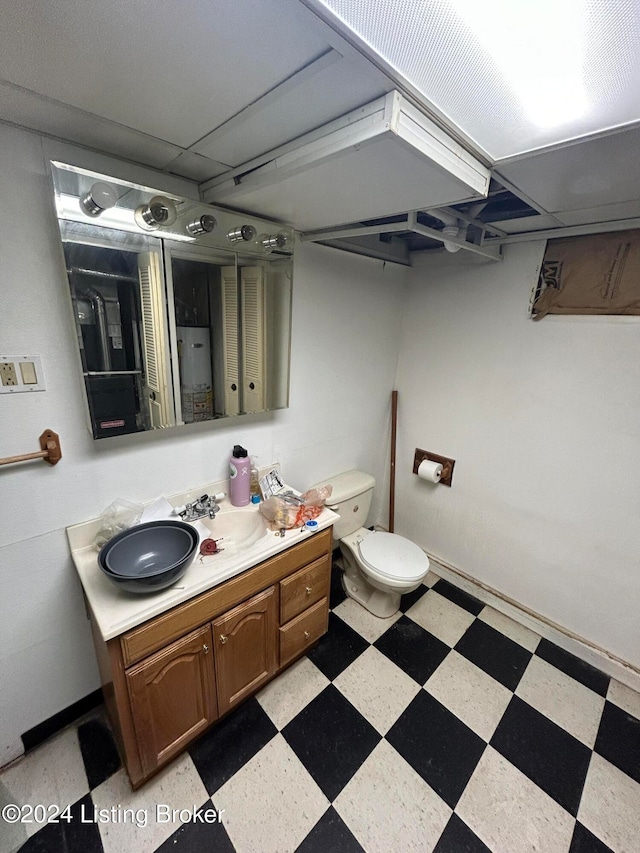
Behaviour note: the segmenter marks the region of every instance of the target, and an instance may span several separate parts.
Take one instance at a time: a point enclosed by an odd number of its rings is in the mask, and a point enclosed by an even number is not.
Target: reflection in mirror
[[[52,164],[56,201],[76,331],[93,436],[100,438],[282,408],[288,406],[293,234],[289,228],[191,201],[60,164]]]
[[[173,310],[170,314],[171,338],[176,341],[173,348],[178,354],[178,375],[174,374],[174,382],[180,389],[178,419],[185,423],[241,413],[253,413],[286,407],[288,401],[289,353],[291,298],[291,265],[288,259],[268,260],[238,257],[237,262],[190,253],[181,246],[167,250],[172,263],[169,291],[173,293]]]
[[[95,246],[65,238],[71,229],[63,230],[63,244],[92,429],[95,439],[175,424],[168,399],[171,392],[162,381],[163,369],[160,354],[167,351],[164,341],[150,351],[144,319],[148,298],[145,288],[149,280],[149,272],[160,268],[159,246],[150,246],[148,238],[119,241],[116,235],[106,235],[112,244]]]

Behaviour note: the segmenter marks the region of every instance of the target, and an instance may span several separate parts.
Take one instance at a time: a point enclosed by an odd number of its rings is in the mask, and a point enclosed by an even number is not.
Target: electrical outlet
[[[0,378],[3,386],[17,386],[18,382],[15,364],[12,362],[0,362]]]
[[[13,394],[24,392],[45,391],[44,377],[40,356],[17,355],[11,355],[0,353],[0,394]]]

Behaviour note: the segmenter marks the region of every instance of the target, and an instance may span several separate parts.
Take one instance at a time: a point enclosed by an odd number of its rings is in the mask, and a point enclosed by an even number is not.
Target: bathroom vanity
[[[287,531],[282,538],[268,530],[260,542],[240,554],[208,563],[197,558],[178,584],[156,595],[134,595],[121,592],[100,575],[94,549],[88,545],[91,523],[68,529],[73,558],[83,583],[106,704],[128,774],[135,790],[218,720],[258,690],[312,646],[327,631],[333,523],[339,516],[325,508],[318,520],[319,532]]]

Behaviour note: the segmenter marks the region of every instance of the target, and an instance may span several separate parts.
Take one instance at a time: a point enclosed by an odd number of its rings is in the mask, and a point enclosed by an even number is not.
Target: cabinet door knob
[[[207,644],[204,644],[203,647],[204,653],[207,654],[209,650],[209,648]]]
[[[304,636],[307,640],[311,637],[310,632],[305,630],[304,632]]]
[[[306,586],[306,595],[310,595],[312,592],[312,587],[310,586]]]
[[[223,645],[224,644],[226,643],[228,638],[226,635],[222,634],[220,636],[220,641]]]

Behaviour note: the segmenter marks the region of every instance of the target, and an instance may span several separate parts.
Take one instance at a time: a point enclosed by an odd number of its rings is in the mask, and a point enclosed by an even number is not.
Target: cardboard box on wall
[[[640,229],[549,240],[546,248],[540,275],[541,292],[533,306],[533,317],[537,320],[549,314],[640,315]]]

